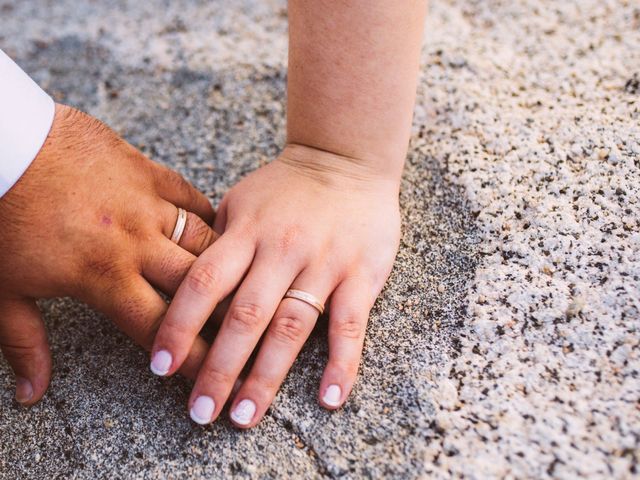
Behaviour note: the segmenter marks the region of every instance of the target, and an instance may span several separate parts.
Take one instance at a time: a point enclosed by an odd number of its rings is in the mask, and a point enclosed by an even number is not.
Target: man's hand
[[[214,241],[216,235],[208,226],[214,220],[214,213],[207,199],[177,174],[152,162],[96,119],[68,107],[58,105],[52,129],[40,153],[20,180],[0,201],[0,347],[16,375],[16,400],[28,406],[42,398],[50,380],[51,360],[45,331],[35,299],[44,297],[67,296],[78,298],[108,315],[128,335],[145,348],[150,348],[157,326],[167,307],[157,290],[172,296],[196,257]],[[206,344],[199,338],[181,372],[194,378],[206,350]],[[189,212],[185,231],[178,246],[169,239],[176,224],[179,206]]]

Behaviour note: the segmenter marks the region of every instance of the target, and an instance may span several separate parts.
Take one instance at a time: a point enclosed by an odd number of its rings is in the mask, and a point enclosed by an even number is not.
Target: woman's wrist
[[[386,185],[390,188],[399,189],[404,162],[404,158],[383,158],[374,154],[368,155],[350,156],[316,147],[294,143],[288,143],[277,160],[314,178],[323,184],[341,186],[348,184],[355,186],[359,185],[363,187],[370,185],[377,189]]]

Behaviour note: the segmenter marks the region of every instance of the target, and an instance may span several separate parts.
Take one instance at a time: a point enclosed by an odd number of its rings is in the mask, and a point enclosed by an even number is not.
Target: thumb
[[[16,378],[16,388],[15,399],[23,405],[29,406],[40,400],[48,387],[51,375],[51,359],[46,332],[39,309],[33,300],[1,300],[0,305],[0,348],[15,374]]]

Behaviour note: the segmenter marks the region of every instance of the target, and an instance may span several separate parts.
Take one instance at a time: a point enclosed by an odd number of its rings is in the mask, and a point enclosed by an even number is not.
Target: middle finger
[[[275,253],[257,251],[256,257],[250,270],[237,292],[211,349],[199,374],[190,398],[189,405],[191,418],[197,423],[206,424],[214,420],[219,414],[230,393],[235,382],[267,326],[271,320],[280,302],[299,270],[295,262],[285,261]]]
[[[231,419],[238,427],[247,428],[258,423],[272,402],[278,390],[314,327],[319,315],[319,310],[305,302],[295,298],[285,298],[281,302],[261,344],[259,352],[250,372],[235,397],[230,414]],[[313,295],[323,306],[335,283],[333,279],[322,270],[308,268],[301,273],[291,287]]]

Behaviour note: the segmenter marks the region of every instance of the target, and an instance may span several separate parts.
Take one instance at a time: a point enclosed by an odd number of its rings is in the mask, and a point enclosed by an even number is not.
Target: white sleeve
[[[24,72],[0,49],[0,198],[19,180],[38,153],[45,141],[52,125],[55,111],[55,102]]]

